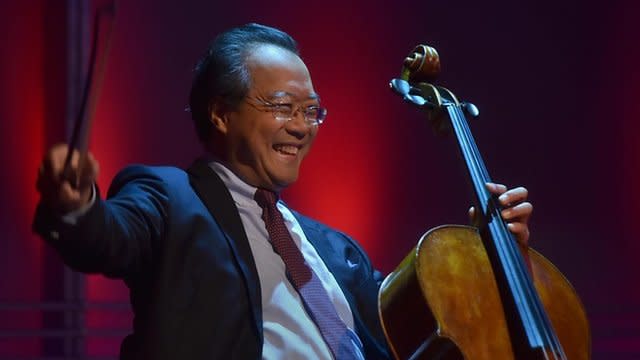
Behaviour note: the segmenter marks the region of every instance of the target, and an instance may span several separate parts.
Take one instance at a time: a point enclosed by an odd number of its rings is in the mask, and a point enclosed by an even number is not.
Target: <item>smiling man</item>
[[[279,192],[297,179],[300,166],[303,159],[309,151],[318,130],[318,126],[326,115],[326,109],[320,107],[318,97],[314,90],[309,73],[304,63],[292,50],[269,44],[257,44],[246,56],[246,68],[250,75],[250,87],[243,99],[230,111],[220,99],[209,106],[209,117],[204,121],[210,121],[216,130],[213,134],[213,141],[206,141],[212,153],[244,181],[255,186]]]
[[[377,290],[382,279],[358,244],[347,236],[291,210],[277,198],[280,191],[296,181],[302,164],[328,111],[322,107],[304,62],[300,59],[295,41],[281,30],[250,23],[218,35],[197,67],[189,102],[197,133],[208,153],[186,171],[171,167],[129,166],[116,176],[104,201],[93,184],[99,167],[90,155],[81,164],[77,153],[73,162],[74,180],[64,179],[62,169],[67,150],[65,145],[54,146],[44,158],[38,182],[41,199],[33,226],[61,255],[66,263],[78,271],[100,273],[124,280],[130,289],[135,316],[133,333],[122,342],[121,359],[387,359],[389,355],[377,315]],[[528,236],[527,220],[531,211],[525,188],[506,191],[505,187],[492,184],[491,188],[510,209],[507,220],[519,241],[526,243]]]

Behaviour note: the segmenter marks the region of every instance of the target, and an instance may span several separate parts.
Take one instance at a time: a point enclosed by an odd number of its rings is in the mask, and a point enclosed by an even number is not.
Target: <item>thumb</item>
[[[96,180],[97,176],[99,172],[99,164],[96,160],[91,153],[88,153],[83,157],[78,176],[78,187],[81,189],[89,187],[92,187]]]

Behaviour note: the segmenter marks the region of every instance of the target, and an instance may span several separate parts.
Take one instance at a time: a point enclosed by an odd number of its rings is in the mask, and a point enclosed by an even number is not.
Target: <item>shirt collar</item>
[[[219,176],[226,186],[237,205],[246,206],[258,206],[254,199],[254,195],[257,189],[257,188],[246,183],[228,168],[219,161],[213,160],[208,163],[211,169]]]

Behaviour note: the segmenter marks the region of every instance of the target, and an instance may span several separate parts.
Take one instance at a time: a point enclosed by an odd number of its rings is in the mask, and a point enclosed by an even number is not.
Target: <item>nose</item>
[[[304,113],[299,109],[294,112],[292,119],[287,121],[285,124],[285,128],[288,133],[292,135],[298,139],[302,139],[313,131],[315,126],[308,123],[305,118]]]

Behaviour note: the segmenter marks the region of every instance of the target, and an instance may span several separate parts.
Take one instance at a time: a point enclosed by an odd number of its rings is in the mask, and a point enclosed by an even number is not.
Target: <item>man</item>
[[[122,342],[121,359],[386,359],[389,355],[377,316],[377,292],[381,279],[360,247],[352,239],[287,208],[282,202],[275,202],[278,193],[296,180],[301,163],[310,148],[327,111],[321,107],[307,68],[298,55],[295,40],[279,30],[252,23],[218,35],[197,68],[189,104],[198,134],[209,156],[196,162],[187,172],[171,167],[129,167],[116,176],[104,201],[93,185],[99,166],[90,154],[82,161],[74,155],[72,182],[62,176],[62,165],[67,152],[65,144],[53,148],[44,158],[38,182],[41,200],[33,227],[60,253],[66,263],[77,270],[121,278],[129,285],[134,316],[134,332]],[[532,210],[523,187],[508,191],[501,185],[488,185],[510,211],[505,217],[521,243],[526,243],[528,236],[527,220]]]

